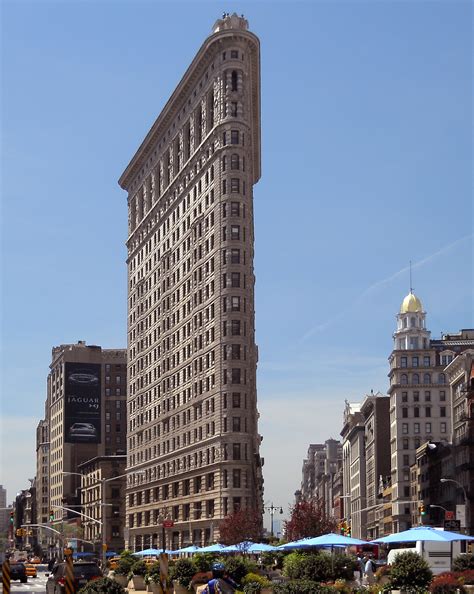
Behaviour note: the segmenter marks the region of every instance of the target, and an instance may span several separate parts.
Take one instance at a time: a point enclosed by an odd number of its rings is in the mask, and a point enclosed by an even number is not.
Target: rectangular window
[[[402,426],[402,433],[404,434],[408,434],[408,423],[403,423]]]
[[[238,272],[232,272],[231,275],[231,286],[234,288],[239,288],[240,286],[240,273]]]
[[[406,392],[402,392],[402,403],[407,403],[408,401],[408,393]]]
[[[419,391],[414,391],[413,394],[414,402],[419,402]]]
[[[232,368],[231,372],[232,382],[234,384],[240,384],[241,382],[241,369],[239,368]]]
[[[418,367],[419,363],[419,358],[418,356],[414,356],[413,358],[412,356],[412,367]]]
[[[444,407],[440,407],[440,417],[446,417],[446,407],[442,406]]]
[[[431,392],[429,391],[425,391],[425,402],[430,402],[431,400]]]
[[[239,144],[239,131],[237,130],[231,130],[231,144]]]
[[[239,393],[232,393],[232,407],[235,408],[240,408],[241,406],[241,394]]]
[[[241,430],[241,421],[240,417],[233,417],[232,420],[232,428],[233,432],[240,432]]]
[[[231,299],[231,311],[240,311],[240,297],[238,296],[232,296]]]
[[[408,418],[408,409],[405,407],[403,407],[402,410],[402,418]]]
[[[417,418],[420,416],[419,413],[419,407],[414,407],[414,417]]]
[[[409,442],[408,438],[403,438],[402,445],[403,443],[403,449],[405,450],[409,449]]]
[[[241,458],[241,444],[239,443],[235,443],[234,442],[232,452],[233,450],[233,460],[240,460]]]
[[[232,225],[231,228],[231,239],[234,240],[239,240],[240,238],[240,226],[238,225]]]
[[[400,362],[400,364],[402,368],[406,368],[407,366],[407,358],[406,356],[402,356]]]
[[[231,215],[234,216],[240,216],[240,203],[238,202],[231,202]]]
[[[446,395],[445,391],[440,391],[440,401],[442,402],[446,401]]]
[[[238,249],[231,249],[231,263],[234,264],[239,264],[240,262],[240,250]]]
[[[429,356],[424,356],[423,361],[424,368],[425,367],[430,367],[430,358]]]
[[[428,421],[425,425],[425,432],[427,433],[431,433],[431,423],[429,422]]]
[[[240,488],[241,486],[241,470],[239,469],[233,469],[233,487],[236,488]]]
[[[236,360],[240,360],[241,356],[241,345],[239,344],[232,344],[231,347],[231,359]]]
[[[431,408],[429,407],[425,407],[425,416],[427,417],[431,417]]]
[[[447,429],[447,423],[445,422],[441,422],[440,425],[440,432],[442,433],[446,433]]]
[[[242,334],[241,333],[240,320],[232,320],[231,323],[231,335],[235,335],[234,336]]]
[[[414,432],[415,434],[419,434],[420,432],[420,423],[414,423]]]

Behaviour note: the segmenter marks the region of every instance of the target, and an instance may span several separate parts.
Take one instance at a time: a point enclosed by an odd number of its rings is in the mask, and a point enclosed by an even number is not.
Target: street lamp
[[[442,509],[445,513],[448,513],[449,510],[443,506],[435,504],[431,504],[427,507],[432,508],[438,508]]]
[[[440,478],[440,482],[442,483],[451,482],[455,484],[460,488],[462,489],[464,499],[465,507],[465,515],[466,531],[469,532],[469,520],[468,522],[469,514],[469,507],[467,494],[465,489],[463,485],[458,481],[454,479],[448,478]]]
[[[275,507],[273,503],[269,506],[264,506],[264,510],[268,511],[270,512],[271,520],[271,537],[273,537],[274,536],[273,521],[275,511],[277,511],[281,514],[283,514],[283,510],[281,506],[276,506]]]

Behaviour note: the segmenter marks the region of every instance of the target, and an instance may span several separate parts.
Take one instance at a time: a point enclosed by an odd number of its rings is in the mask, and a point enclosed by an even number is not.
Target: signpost
[[[460,532],[461,528],[461,521],[459,520],[445,520],[444,523],[444,529],[448,531],[456,532]]]

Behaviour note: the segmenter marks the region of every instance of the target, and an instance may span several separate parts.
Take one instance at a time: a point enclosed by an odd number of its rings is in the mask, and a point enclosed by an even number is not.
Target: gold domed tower
[[[429,348],[430,333],[426,328],[425,323],[426,313],[423,308],[422,302],[411,290],[403,300],[397,318],[397,329],[394,335],[394,346],[395,350],[408,350]]]

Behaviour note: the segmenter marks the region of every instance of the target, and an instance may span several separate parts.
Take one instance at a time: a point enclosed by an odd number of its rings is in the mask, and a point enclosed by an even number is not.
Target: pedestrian
[[[237,584],[230,578],[224,568],[223,563],[215,562],[212,566],[212,578],[207,585],[198,588],[195,594],[231,594],[235,592],[237,588]]]
[[[374,575],[374,564],[371,558],[367,555],[364,559],[365,564],[364,567],[364,579],[365,585],[371,585],[373,584],[375,580]]]

